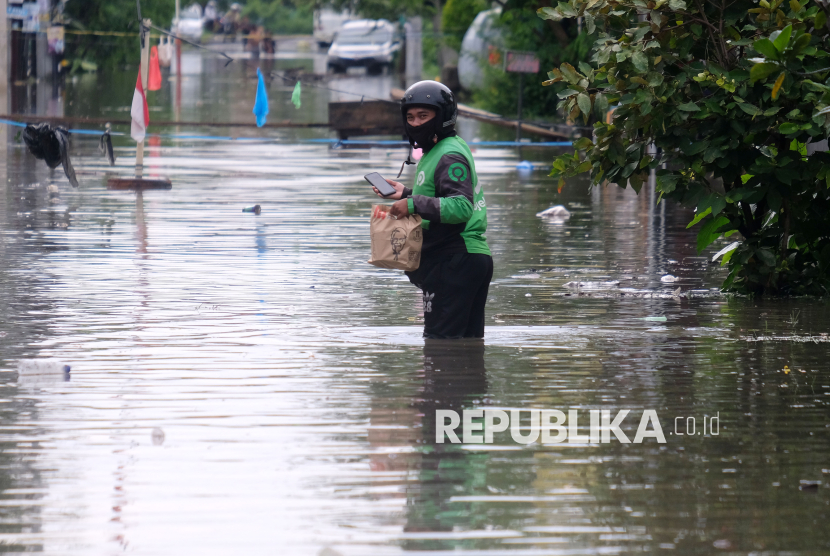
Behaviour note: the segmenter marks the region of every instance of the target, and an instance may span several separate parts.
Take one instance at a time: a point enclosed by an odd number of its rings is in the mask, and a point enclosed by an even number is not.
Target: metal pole
[[[175,39],[176,63],[176,92],[174,110],[174,115],[176,120],[180,120],[181,96],[181,82],[182,78],[181,57],[181,42],[178,38]],[[180,22],[180,0],[175,0],[175,17],[177,22],[176,33],[178,35],[178,26]]]
[[[522,109],[523,85],[524,77],[524,73],[519,73],[519,83],[518,106],[517,128],[516,141],[517,143],[521,141],[521,131]]]
[[[143,20],[140,35],[141,46],[140,63],[140,71],[142,88],[146,97],[149,72],[150,36],[149,32],[151,23],[149,19]],[[143,140],[137,145],[136,167],[135,172],[136,178],[141,179],[143,174],[144,142]]]

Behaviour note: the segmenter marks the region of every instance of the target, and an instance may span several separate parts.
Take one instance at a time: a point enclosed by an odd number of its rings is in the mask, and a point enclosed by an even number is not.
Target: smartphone
[[[365,179],[381,193],[385,197],[395,194],[397,190],[389,184],[379,173],[375,172],[364,176]]]

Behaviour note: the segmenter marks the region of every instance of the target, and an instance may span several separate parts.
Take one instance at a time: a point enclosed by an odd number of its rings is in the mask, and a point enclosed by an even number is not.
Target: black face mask
[[[416,127],[406,123],[405,126],[406,132],[411,142],[416,143],[418,148],[420,148],[425,152],[430,150],[435,144],[433,140],[436,135],[435,127],[435,123],[438,119],[437,116],[432,119]]]

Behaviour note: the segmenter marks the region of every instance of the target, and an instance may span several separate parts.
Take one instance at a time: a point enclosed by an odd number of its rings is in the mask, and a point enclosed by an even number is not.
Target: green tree
[[[134,32],[136,36],[98,35],[67,35],[67,58],[86,59],[94,60],[103,69],[109,69],[127,64],[137,66],[139,63],[138,14],[135,0],[84,0],[65,3],[65,14],[69,20],[68,29],[73,30],[114,32]],[[142,17],[151,19],[154,25],[161,27],[170,27],[174,13],[174,3],[170,0],[141,0]]]
[[[349,9],[362,16],[371,19],[386,19],[393,22],[397,21],[401,16],[411,16],[416,15],[426,17],[432,17],[435,12],[435,3],[421,0],[330,0],[326,1],[304,0],[312,3],[316,6],[328,6],[338,10]]]
[[[443,7],[442,18],[443,30],[447,45],[456,50],[460,50],[462,40],[467,30],[479,12],[489,9],[490,3],[486,0],[447,0]]]
[[[542,68],[555,67],[565,62],[575,65],[588,59],[595,36],[579,30],[578,21],[543,21],[537,17],[537,9],[550,4],[544,0],[508,0],[502,4],[502,13],[496,25],[502,32],[504,47],[511,50],[531,51],[537,53]],[[484,108],[511,117],[515,116],[518,99],[519,74],[505,72],[499,64],[494,67],[485,66],[485,82],[481,90],[474,92],[475,102]],[[530,76],[525,76],[523,107],[525,117],[529,118],[550,116],[556,113],[557,98]]]
[[[828,294],[830,277],[830,152],[812,152],[830,129],[830,60],[826,8],[808,0],[778,0],[705,2],[701,0],[572,0],[539,10],[540,17],[556,21],[581,17],[589,31],[596,27],[600,34],[593,51],[592,64],[562,65],[550,72],[548,84],[564,82],[568,88],[559,93],[559,106],[573,118],[604,115],[609,106],[616,106],[611,123],[594,123],[594,138],[581,138],[574,153],[556,158],[552,175],[561,178],[589,171],[594,185],[607,181],[639,191],[652,169],[656,170],[659,195],[697,209],[692,225],[700,225],[697,244],[700,252],[719,238],[735,234],[737,240],[716,255],[731,269],[723,288],[753,294]]]
[[[242,11],[243,16],[248,17],[253,23],[264,26],[268,30],[275,33],[288,34],[311,34],[313,30],[313,5],[307,2],[284,0],[247,0]]]

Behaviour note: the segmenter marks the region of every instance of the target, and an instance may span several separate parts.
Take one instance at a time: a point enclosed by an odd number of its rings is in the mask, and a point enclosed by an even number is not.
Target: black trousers
[[[490,255],[464,253],[451,255],[423,258],[417,270],[406,274],[411,282],[422,290],[425,325],[423,337],[436,339],[483,338],[485,318],[484,312],[489,287],[493,273],[493,261]]]

